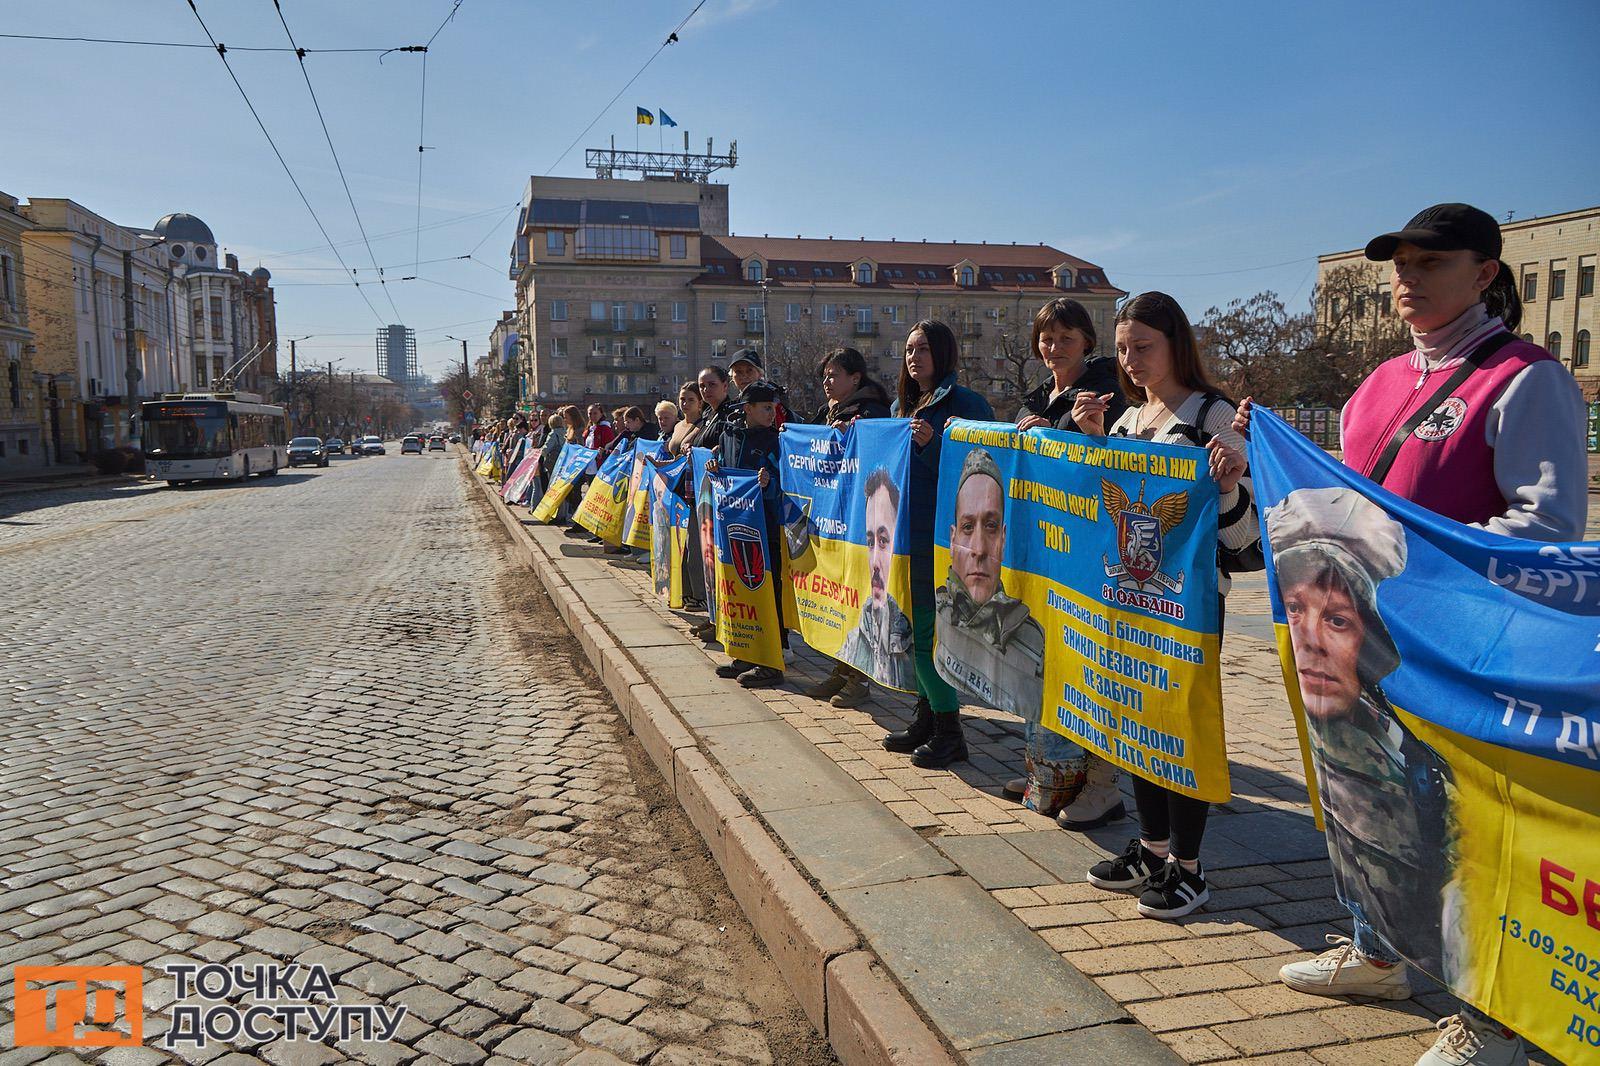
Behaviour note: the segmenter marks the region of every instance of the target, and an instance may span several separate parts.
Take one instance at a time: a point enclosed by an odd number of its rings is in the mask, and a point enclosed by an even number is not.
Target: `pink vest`
[[[1520,339],[1502,347],[1448,396],[1439,401],[1403,444],[1383,484],[1387,489],[1438,514],[1463,523],[1481,523],[1506,512],[1507,504],[1496,483],[1492,450],[1486,442],[1486,420],[1490,409],[1510,381],[1533,362],[1553,358],[1543,348]],[[1358,388],[1344,408],[1342,423],[1343,463],[1364,475],[1369,475],[1397,429],[1418,409],[1453,371],[1452,367],[1423,371],[1420,356],[1410,353],[1383,362]]]

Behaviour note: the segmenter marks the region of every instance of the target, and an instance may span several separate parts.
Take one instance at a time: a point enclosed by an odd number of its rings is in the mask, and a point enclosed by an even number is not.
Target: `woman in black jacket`
[[[1109,395],[1115,414],[1108,413],[1108,426],[1127,408],[1113,357],[1093,358],[1098,339],[1091,316],[1079,301],[1060,297],[1043,304],[1034,316],[1030,347],[1051,375],[1025,396],[1015,422],[1022,431],[1038,427],[1083,432],[1071,415],[1078,394]],[[1025,776],[1006,783],[1005,794],[1021,798],[1029,808],[1057,818],[1062,827],[1085,831],[1127,816],[1120,789],[1120,772],[1113,764],[1086,751],[1075,742],[1030,720],[1026,725]]]
[[[889,398],[884,388],[870,377],[863,354],[850,346],[829,351],[819,365],[818,372],[826,399],[810,421],[844,431],[858,418],[886,418],[890,412]],[[839,661],[829,676],[804,691],[804,695],[827,700],[835,707],[850,708],[858,706],[868,698],[867,674]]]

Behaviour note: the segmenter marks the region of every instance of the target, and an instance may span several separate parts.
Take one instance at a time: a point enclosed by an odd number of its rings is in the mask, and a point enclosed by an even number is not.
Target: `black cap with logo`
[[[1429,207],[1412,218],[1403,229],[1375,237],[1366,245],[1365,254],[1370,261],[1391,261],[1400,243],[1409,243],[1432,251],[1471,250],[1489,259],[1499,260],[1503,245],[1501,230],[1493,217],[1479,209],[1463,203],[1445,203]]]
[[[753,348],[742,348],[736,352],[729,364],[730,369],[741,362],[747,362],[759,369],[764,369],[760,354]]]

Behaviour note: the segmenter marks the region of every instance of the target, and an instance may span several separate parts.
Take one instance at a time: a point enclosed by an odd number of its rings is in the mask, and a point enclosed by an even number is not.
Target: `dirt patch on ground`
[[[839,1062],[823,1035],[818,1034],[790,992],[728,888],[717,866],[656,768],[626,726],[619,711],[614,713],[615,740],[625,753],[637,794],[663,844],[662,862],[684,877],[688,891],[700,900],[705,910],[701,918],[727,933],[719,945],[766,1037],[774,1062],[791,1066],[825,1066]],[[512,563],[505,545],[505,530],[486,499],[473,490],[473,515],[500,550],[501,562],[498,589],[507,617],[545,623],[512,627],[522,653],[544,664],[555,661],[589,682],[599,695],[606,692],[534,572]]]

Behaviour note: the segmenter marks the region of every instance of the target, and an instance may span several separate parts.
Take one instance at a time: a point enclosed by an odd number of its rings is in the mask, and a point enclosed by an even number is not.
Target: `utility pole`
[[[133,441],[133,430],[137,424],[139,383],[142,376],[136,344],[136,315],[133,294],[133,274],[132,263],[133,249],[121,251],[123,263],[126,401],[129,423],[129,440]]]
[[[290,386],[289,393],[289,422],[292,431],[298,428],[296,416],[296,399],[298,387],[298,380],[296,372],[296,339],[291,338],[289,342],[291,361]]]

